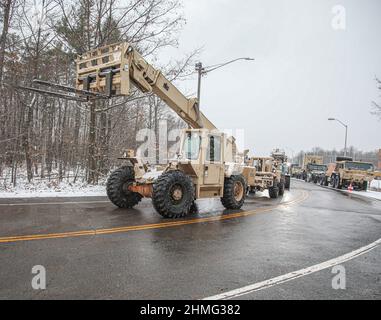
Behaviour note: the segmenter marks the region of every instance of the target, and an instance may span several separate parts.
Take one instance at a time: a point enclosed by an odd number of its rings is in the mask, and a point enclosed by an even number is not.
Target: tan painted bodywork
[[[339,162],[336,164],[335,173],[340,175],[341,184],[344,181],[349,181],[353,183],[358,183],[360,184],[364,182],[370,182],[374,180],[374,171],[371,172],[359,170],[349,170],[342,167],[343,166],[344,166],[346,162]]]
[[[246,166],[244,172],[244,177],[248,183],[248,187],[254,191],[263,191],[274,186],[274,181],[280,181],[280,172],[277,172],[275,168],[275,160],[270,157],[253,157],[251,158],[247,158],[245,162]]]
[[[300,167],[292,167],[291,170],[291,174],[292,176],[301,175],[303,173],[303,169]]]
[[[353,186],[357,186],[361,187],[365,182],[369,183],[375,179],[375,171],[354,170],[350,170],[345,168],[346,161],[339,161],[335,164],[332,164],[326,174],[326,176],[329,180],[333,176],[338,177],[339,175],[340,179],[339,184],[343,186],[352,184]],[[355,163],[359,163],[359,161],[354,161]],[[332,178],[331,181],[332,184]]]
[[[114,96],[119,95],[130,96],[132,84],[144,93],[152,93],[159,97],[188,124],[191,129],[182,131],[181,145],[183,145],[188,133],[201,134],[202,140],[198,160],[188,160],[182,155],[166,167],[163,171],[180,170],[192,178],[195,188],[196,198],[204,198],[223,197],[225,178],[235,174],[241,174],[245,172],[247,179],[251,179],[256,169],[244,165],[238,152],[234,137],[228,137],[217,129],[199,109],[197,98],[189,99],[182,94],[173,83],[151,65],[128,43],[124,42],[90,51],[77,58],[77,79],[76,83],[77,89],[95,91],[102,93],[108,93],[106,75],[112,70],[112,89],[111,94]],[[140,160],[132,157],[128,159],[134,165],[136,182],[131,188],[146,197],[152,193],[150,188],[146,188],[146,184],[153,185],[154,179],[148,179],[144,177],[147,170]],[[208,162],[206,156],[211,135],[222,138],[220,162]]]
[[[129,96],[131,92],[131,85],[133,84],[144,93],[153,93],[158,96],[188,124],[195,129],[199,129],[218,130],[206,117],[203,113],[199,111],[197,100],[196,98],[189,99],[182,94],[169,80],[165,78],[161,71],[157,70],[146,61],[130,44],[126,42],[107,46],[90,51],[77,58],[77,89],[81,90],[86,89],[84,86],[84,78],[90,76],[96,79],[90,83],[90,90],[104,93],[106,90],[106,78],[101,76],[102,72],[110,69],[119,71],[114,73],[112,87],[115,95],[120,95]]]
[[[381,171],[375,171],[374,174],[375,179],[380,180],[381,180]]]
[[[326,177],[331,177],[332,175],[335,171],[336,167],[336,163],[332,163],[328,165],[328,168],[326,173]]]
[[[311,164],[323,165],[324,163],[324,158],[321,156],[314,156],[306,155],[304,158],[303,163],[303,167],[302,165],[303,170],[306,170],[308,165]]]

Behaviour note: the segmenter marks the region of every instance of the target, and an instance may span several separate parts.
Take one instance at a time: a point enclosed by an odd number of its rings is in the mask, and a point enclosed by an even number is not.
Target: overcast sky
[[[381,78],[381,0],[343,0],[339,1],[321,0],[184,0],[187,23],[180,37],[180,49],[170,54],[175,57],[199,47],[204,47],[200,59],[207,66],[241,57],[254,57],[256,62],[240,62],[216,71],[203,78],[202,91],[202,110],[221,129],[245,129],[246,147],[251,149],[251,153],[258,155],[268,155],[274,147],[283,147],[290,153],[317,147],[342,149],[344,145],[344,128],[338,124],[326,121],[330,117],[337,117],[349,124],[349,144],[364,150],[373,150],[381,147],[381,123],[370,113],[372,100],[380,99],[374,79],[377,74]],[[337,31],[332,26],[332,21],[336,16],[331,11],[337,5],[342,5],[346,10],[346,29]],[[186,92],[195,92],[197,83],[195,79],[181,85]]]

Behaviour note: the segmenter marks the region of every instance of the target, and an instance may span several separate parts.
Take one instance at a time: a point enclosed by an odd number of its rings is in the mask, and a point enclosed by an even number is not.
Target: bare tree
[[[178,45],[178,32],[184,24],[181,0],[2,0],[0,8],[1,37],[0,50],[0,67],[4,84],[19,84],[30,85],[33,78],[39,78],[50,82],[73,85],[75,80],[75,59],[77,55],[94,48],[121,41],[129,41],[149,60],[162,70],[171,81],[185,80],[191,74],[197,50],[177,61],[161,63],[160,52],[162,48]],[[79,178],[89,183],[99,183],[118,162],[117,158],[127,149],[137,149],[136,133],[143,128],[157,129],[160,120],[167,119],[169,128],[185,126],[180,119],[159,99],[150,95],[144,95],[135,89],[129,97],[121,97],[85,104],[67,101],[47,96],[35,95],[11,86],[3,86],[0,102],[0,180],[3,173],[14,186],[22,177],[21,173],[25,172],[27,180],[45,179],[49,181],[53,179],[63,180],[72,177],[76,182]]]

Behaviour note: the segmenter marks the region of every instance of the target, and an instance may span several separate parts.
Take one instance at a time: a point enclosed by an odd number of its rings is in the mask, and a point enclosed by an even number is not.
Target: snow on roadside
[[[4,199],[5,198],[45,198],[53,197],[51,198],[66,197],[83,197],[106,196],[105,186],[101,185],[94,186],[80,183],[76,184],[71,184],[62,182],[58,184],[56,183],[37,183],[27,184],[13,188],[14,187],[9,187],[5,190],[1,185],[0,190],[0,198]]]
[[[361,191],[355,191],[351,192],[347,191],[345,192],[352,194],[362,196],[367,198],[381,200],[381,180],[373,180],[370,186],[370,190],[366,191],[367,192]]]
[[[374,199],[381,200],[381,192],[374,191],[370,191],[370,190],[366,192],[362,191],[363,192],[355,191],[351,192],[347,191],[348,193],[365,197],[372,199]]]
[[[98,186],[88,185],[83,177],[83,172],[76,172],[68,171],[64,177],[62,182],[58,182],[58,172],[53,169],[51,179],[46,178],[42,179],[36,176],[30,184],[28,181],[25,168],[19,168],[17,175],[17,184],[15,188],[11,182],[11,168],[5,168],[0,177],[0,199],[11,198],[38,198],[83,197],[106,196],[106,178],[102,178]]]
[[[381,180],[373,180],[370,187],[371,187],[371,189],[377,190],[381,191]]]

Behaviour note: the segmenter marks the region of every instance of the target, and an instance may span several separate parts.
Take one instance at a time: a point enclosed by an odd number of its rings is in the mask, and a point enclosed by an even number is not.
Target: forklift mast
[[[151,93],[155,94],[159,97],[187,123],[192,129],[206,129],[211,131],[217,129],[206,117],[199,109],[197,99],[193,98],[189,99],[182,94],[171,81],[166,78],[162,73],[151,65],[127,42],[110,45],[87,52],[76,59],[77,69],[76,90],[79,92],[95,92],[104,96],[110,97],[115,96],[129,96],[131,93],[131,85],[133,85],[144,93]]]

